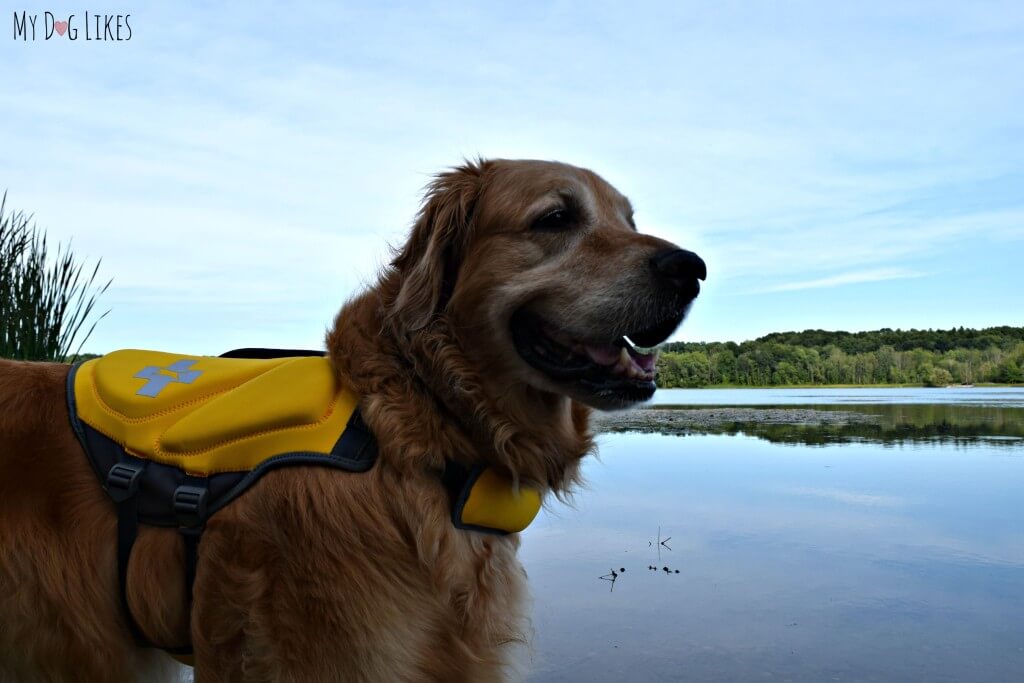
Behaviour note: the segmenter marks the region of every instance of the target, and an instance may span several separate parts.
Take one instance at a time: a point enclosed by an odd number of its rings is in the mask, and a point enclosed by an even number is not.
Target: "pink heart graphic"
[[[66,31],[68,27],[68,21],[54,21],[54,28],[60,36],[64,36]]]

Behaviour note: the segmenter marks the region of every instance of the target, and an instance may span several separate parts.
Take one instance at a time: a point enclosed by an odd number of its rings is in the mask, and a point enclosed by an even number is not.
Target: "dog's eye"
[[[535,222],[531,229],[538,231],[558,231],[570,228],[575,225],[575,217],[569,209],[557,209],[544,215]]]

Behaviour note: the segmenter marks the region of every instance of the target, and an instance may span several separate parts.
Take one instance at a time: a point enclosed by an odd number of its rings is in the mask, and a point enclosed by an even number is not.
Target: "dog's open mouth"
[[[655,390],[655,368],[657,349],[652,348],[664,341],[679,324],[681,317],[667,319],[651,327],[637,330],[610,341],[599,342],[579,339],[532,313],[521,310],[513,316],[511,325],[514,342],[518,352],[529,364],[557,381],[575,383],[588,394],[602,400],[625,405],[649,399]]]

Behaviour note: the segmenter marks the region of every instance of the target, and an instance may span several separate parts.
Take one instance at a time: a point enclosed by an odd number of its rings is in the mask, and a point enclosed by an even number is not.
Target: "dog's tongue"
[[[588,345],[584,347],[589,357],[596,363],[600,365],[612,365],[616,363],[620,356],[620,349],[612,344],[602,345]]]

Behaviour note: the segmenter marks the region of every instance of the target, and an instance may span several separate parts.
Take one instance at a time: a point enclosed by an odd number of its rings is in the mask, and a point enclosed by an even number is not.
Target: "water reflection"
[[[928,437],[894,451],[888,441],[860,439],[808,449],[762,437],[692,434],[684,439],[654,434],[603,434],[600,458],[586,461],[587,486],[571,508],[555,503],[525,532],[522,554],[535,598],[534,681],[865,681],[1018,681],[1024,668],[1024,457],[1024,445],[1011,450],[981,438],[968,450],[958,450]],[[614,567],[613,588],[598,578]],[[991,422],[973,419],[955,423],[957,428]],[[656,541],[670,537],[671,552]]]
[[[962,447],[982,444],[993,447],[1019,448],[1024,440],[1024,409],[1016,408],[947,404],[889,404],[840,404],[741,406],[722,406],[710,409],[705,406],[663,405],[653,409],[643,408],[627,413],[602,416],[595,423],[601,432],[641,432],[670,435],[715,434],[751,436],[774,443],[820,446],[832,444],[867,442],[889,445],[924,443]]]

